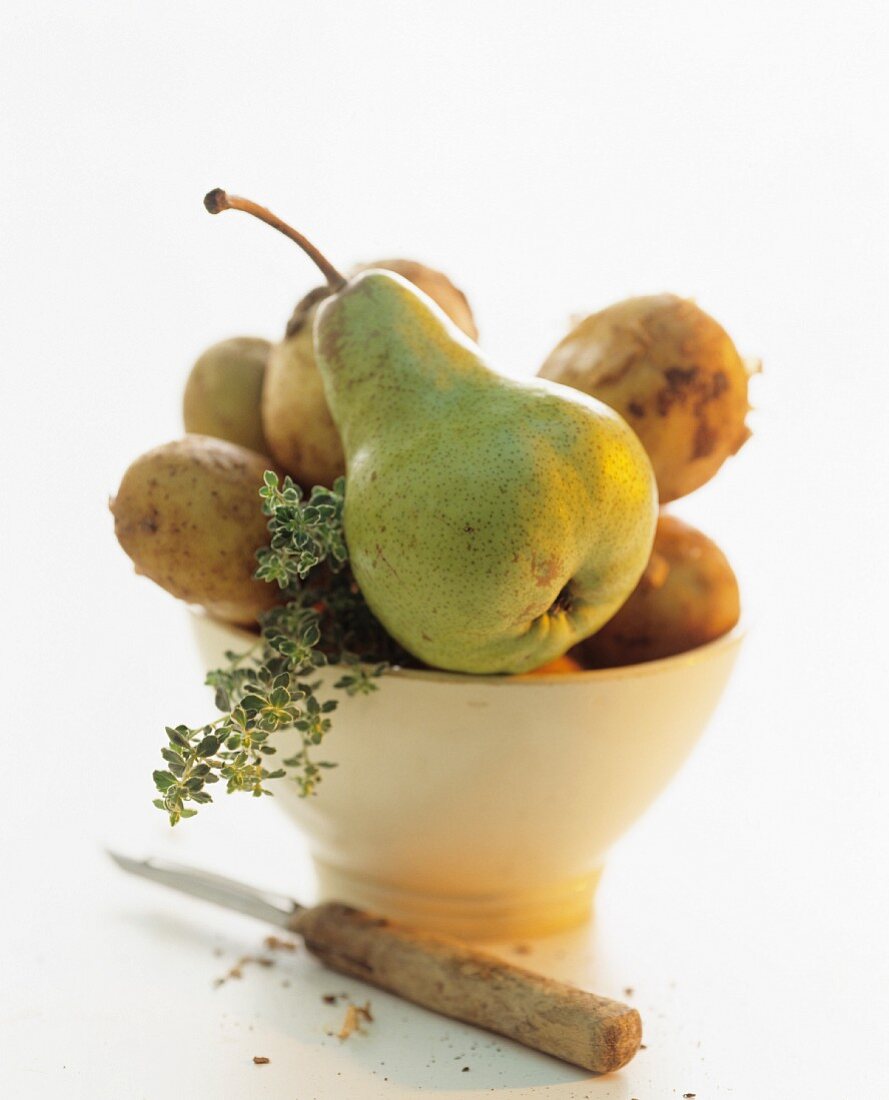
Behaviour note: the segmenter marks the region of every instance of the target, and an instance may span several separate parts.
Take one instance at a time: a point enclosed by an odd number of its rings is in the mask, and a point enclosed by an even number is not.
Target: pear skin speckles
[[[496,374],[456,328],[398,278],[371,272],[319,306],[315,332],[317,353],[331,409],[344,441],[348,473],[344,521],[353,572],[371,608],[389,632],[414,655],[432,666],[474,673],[526,671],[556,657],[604,623],[632,590],[648,559],[655,524],[656,496],[651,466],[638,439],[617,414],[579,392],[541,381],[517,382]]]

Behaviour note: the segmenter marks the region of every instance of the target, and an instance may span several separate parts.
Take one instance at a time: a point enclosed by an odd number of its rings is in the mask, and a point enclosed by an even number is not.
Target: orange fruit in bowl
[[[568,674],[582,670],[582,665],[572,657],[567,655],[563,655],[531,671],[528,675],[537,676],[559,674]]]

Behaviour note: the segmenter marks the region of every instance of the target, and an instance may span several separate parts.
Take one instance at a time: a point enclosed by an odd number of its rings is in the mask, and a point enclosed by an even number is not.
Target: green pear
[[[186,432],[220,438],[263,454],[270,453],[263,431],[260,406],[262,387],[271,345],[264,339],[249,337],[236,337],[219,342],[206,350],[195,363],[189,375],[183,397],[183,416]]]
[[[648,561],[656,523],[657,499],[652,467],[637,437],[618,414],[581,392],[541,380],[518,382],[491,369],[479,350],[430,299],[393,272],[365,271],[347,281],[305,238],[254,203],[215,191],[204,200],[209,210],[242,209],[267,221],[299,243],[327,277],[332,293],[317,308],[314,346],[330,409],[343,441],[347,467],[344,526],[352,570],[368,605],[390,634],[411,653],[431,666],[469,673],[522,673],[554,659],[604,624],[632,592]]]
[[[313,337],[313,323],[317,305],[331,293],[328,286],[314,289],[299,302],[288,324],[284,340],[271,348],[262,391],[262,421],[270,452],[293,477],[307,488],[317,484],[329,486],[345,472],[345,457],[339,435],[328,408],[322,379],[315,360]],[[390,259],[358,267],[356,271],[378,268],[395,271],[425,292],[473,339],[478,334],[466,296],[442,273],[419,262],[402,259]]]
[[[419,262],[402,258],[393,258],[357,265],[350,271],[350,275],[355,275],[363,271],[381,269],[394,272],[402,276],[433,300],[458,327],[473,340],[478,341],[478,331],[473,313],[466,296],[444,273]]]

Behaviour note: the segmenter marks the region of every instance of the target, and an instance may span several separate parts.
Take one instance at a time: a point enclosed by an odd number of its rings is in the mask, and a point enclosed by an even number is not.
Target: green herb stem
[[[280,587],[283,603],[262,617],[258,641],[243,653],[227,652],[227,665],[209,672],[205,682],[215,689],[215,702],[222,715],[202,727],[167,727],[168,744],[160,751],[167,766],[153,773],[158,795],[153,804],[168,814],[171,825],[196,814],[196,806],[213,801],[207,787],[223,781],[227,792],[248,791],[255,797],[273,794],[266,784],[285,777],[295,782],[304,798],[316,793],[323,771],[336,766],[328,761],[315,761],[312,752],[328,734],[337,699],[321,699],[318,672],[333,663],[347,668],[331,687],[352,696],[376,690],[376,680],[390,664],[407,658],[371,613],[351,575],[342,521],[345,481],[341,477],[332,489],[315,487],[307,500],[289,476],[281,485],[275,472],[267,471],[260,492],[263,510],[269,518],[269,544],[258,552],[257,577]],[[299,750],[272,770],[266,766],[277,752],[273,737],[291,729],[299,735]]]

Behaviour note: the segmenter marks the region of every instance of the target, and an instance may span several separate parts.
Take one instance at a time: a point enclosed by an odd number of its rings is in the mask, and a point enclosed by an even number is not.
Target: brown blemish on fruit
[[[562,562],[557,558],[551,558],[539,562],[536,556],[532,555],[531,564],[531,572],[534,577],[536,586],[539,587],[549,587],[559,574]]]
[[[385,555],[384,551],[379,543],[375,543],[375,552],[376,550],[375,564],[381,562],[386,565],[386,566],[397,579],[398,573],[388,560]]]
[[[718,434],[708,423],[699,411],[698,416],[698,423],[693,438],[692,459],[700,459],[712,453],[718,439]]]
[[[681,368],[676,366],[665,369],[664,375],[667,385],[658,392],[656,399],[657,411],[664,418],[675,404],[684,405],[695,388],[695,379],[698,373],[698,367]]]

